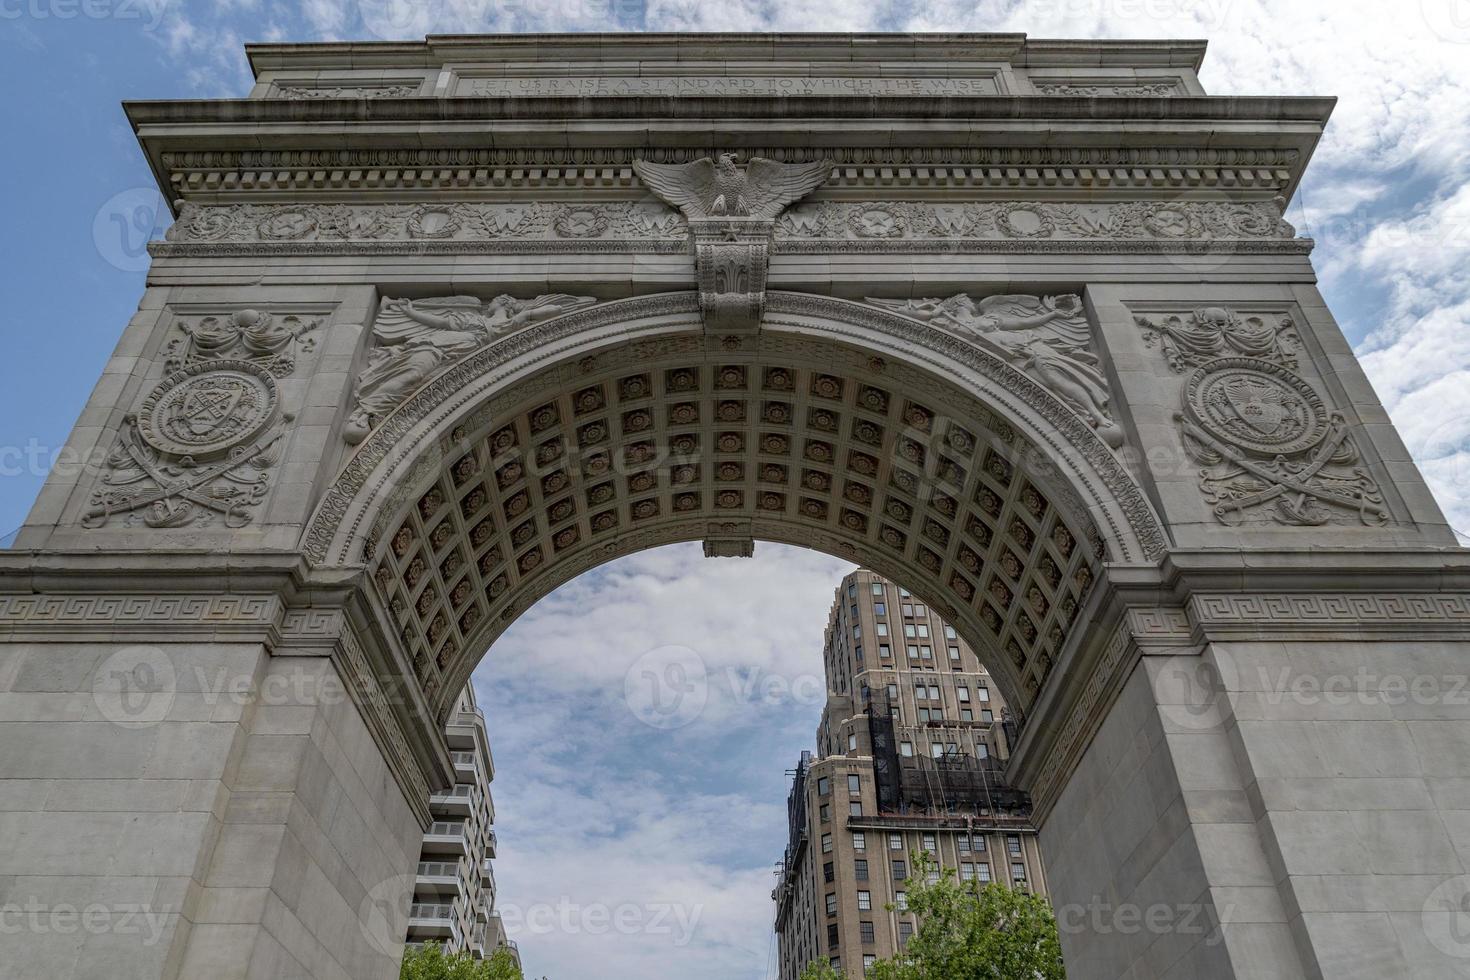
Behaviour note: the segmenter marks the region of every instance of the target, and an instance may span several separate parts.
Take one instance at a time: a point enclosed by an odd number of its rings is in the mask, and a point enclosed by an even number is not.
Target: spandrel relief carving
[[[1110,390],[1092,343],[1092,332],[1078,295],[1049,296],[1005,295],[975,298],[963,293],[944,299],[889,300],[869,297],[868,302],[943,328],[993,352],[1035,378],[1084,418],[1111,447],[1121,446],[1125,436],[1112,411]]]
[[[367,366],[358,378],[355,390],[355,405],[343,435],[350,444],[362,441],[377,421],[397,407],[439,369],[524,326],[595,303],[595,297],[548,294],[524,300],[502,294],[488,301],[467,296],[427,299],[383,298],[373,328],[374,343]]]

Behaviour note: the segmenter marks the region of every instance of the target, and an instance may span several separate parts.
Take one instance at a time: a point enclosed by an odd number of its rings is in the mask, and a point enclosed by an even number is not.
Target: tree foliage
[[[407,948],[400,971],[400,980],[524,980],[522,972],[507,948],[499,947],[485,960],[477,960],[467,952],[447,954],[438,943],[427,943],[417,948]]]
[[[928,879],[939,869],[924,855],[916,853],[913,857],[914,876],[907,882],[907,907],[918,919],[917,929],[902,952],[891,959],[879,961],[865,973],[870,980],[1065,980],[1055,915],[1045,898],[998,883],[960,882],[953,869],[945,869],[932,884]],[[801,980],[842,980],[846,975],[824,962],[813,961],[801,975]]]

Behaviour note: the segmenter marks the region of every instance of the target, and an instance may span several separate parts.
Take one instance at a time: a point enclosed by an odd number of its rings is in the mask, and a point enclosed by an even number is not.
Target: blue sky
[[[1470,1],[1056,0],[902,3],[650,0],[311,0],[296,5],[257,0],[0,0],[0,81],[6,241],[0,308],[0,537],[17,527],[142,292],[145,242],[166,218],[118,102],[128,98],[239,97],[250,85],[241,45],[248,40],[362,39],[483,30],[1017,30],[1044,37],[1205,37],[1212,43],[1202,80],[1214,94],[1331,94],[1342,102],[1288,218],[1319,241],[1315,259],[1329,303],[1456,527],[1470,528],[1470,183]],[[571,584],[537,606],[499,642],[477,676],[499,763],[502,905],[572,929],[519,931],[529,966],[558,980],[686,975],[728,980],[764,978],[769,955],[771,866],[784,842],[784,771],[811,739],[819,708],[806,686],[819,668],[820,641],[833,586],[847,566],[822,556],[762,545],[754,562],[703,561],[694,548],[664,549],[618,563]],[[700,668],[704,710],[676,731],[650,727],[637,719],[637,677],[675,662]],[[632,934],[599,933],[584,909],[628,905]]]

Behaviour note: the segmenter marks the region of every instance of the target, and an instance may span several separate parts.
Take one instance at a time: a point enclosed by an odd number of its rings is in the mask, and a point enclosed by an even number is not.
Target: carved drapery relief
[[[596,298],[549,294],[522,300],[504,294],[487,301],[465,296],[419,300],[383,298],[373,329],[374,347],[370,350],[368,366],[359,374],[354,393],[355,405],[344,430],[344,439],[354,444],[363,440],[376,422],[399,405],[439,369],[528,324],[595,303]]]
[[[207,526],[217,520],[230,529],[245,526],[270,487],[270,471],[280,457],[280,443],[293,414],[283,409],[276,381],[293,375],[299,355],[313,350],[313,339],[307,336],[321,321],[248,309],[177,320],[179,334],[163,348],[168,375],[153,388],[136,412],[126,417],[120,440],[105,459],[106,470],[80,522],[85,527],[99,529],[118,517],[125,523],[167,528]]]
[[[1223,356],[1237,356],[1257,358],[1295,370],[1299,341],[1294,320],[1284,315],[1241,314],[1222,307],[1197,308],[1189,315],[1171,315],[1153,318],[1138,316],[1134,321],[1144,329],[1145,346],[1159,345],[1170,368],[1177,374]]]
[[[1089,97],[1169,97],[1183,94],[1179,81],[1171,80],[1166,82],[1139,84],[1104,82],[1089,83],[1061,82],[1037,82],[1035,87],[1038,94],[1052,96]]]
[[[977,299],[961,293],[945,299],[892,300],[869,297],[867,302],[944,328],[996,354],[1044,385],[1082,416],[1112,448],[1121,446],[1125,436],[1111,409],[1111,394],[1092,342],[1092,332],[1078,295],[1051,296],[1001,295]]]
[[[1317,387],[1296,373],[1299,344],[1294,321],[1286,315],[1244,315],[1228,308],[1206,307],[1187,315],[1135,316],[1149,347],[1157,342],[1174,373],[1188,372],[1182,390],[1182,411],[1175,416],[1188,457],[1201,465],[1199,486],[1216,517],[1224,524],[1274,523],[1292,526],[1318,526],[1333,523],[1387,524],[1389,517],[1380,488],[1366,469],[1343,415],[1332,409]]]
[[[743,169],[735,163],[735,154],[722,153],[717,161],[706,158],[686,164],[661,164],[635,160],[634,169],[647,186],[663,200],[682,211],[687,218],[696,253],[696,278],[707,332],[741,333],[757,331],[764,309],[767,270],[774,223],[784,209],[822,184],[831,175],[832,165],[827,159],[803,164],[786,164],[756,157]]]
[[[360,84],[284,83],[278,82],[273,85],[271,96],[290,100],[363,99],[403,98],[415,96],[419,92],[422,82],[416,79],[405,83],[395,84]]]

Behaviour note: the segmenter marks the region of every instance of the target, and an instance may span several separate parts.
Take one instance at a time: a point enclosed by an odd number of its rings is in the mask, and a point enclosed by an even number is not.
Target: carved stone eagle
[[[670,205],[678,208],[690,219],[745,216],[770,220],[776,218],[784,208],[812,191],[827,179],[832,169],[832,161],[824,160],[801,164],[784,164],[758,157],[750,159],[745,170],[736,165],[734,153],[721,153],[717,163],[707,157],[689,164],[658,164],[635,160],[633,166],[640,179],[656,194]]]

